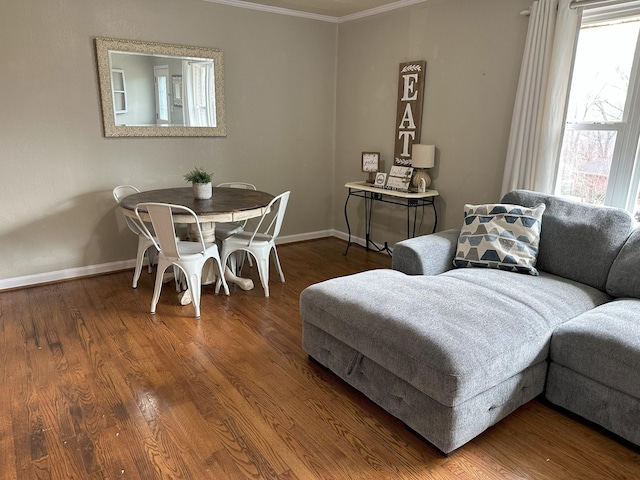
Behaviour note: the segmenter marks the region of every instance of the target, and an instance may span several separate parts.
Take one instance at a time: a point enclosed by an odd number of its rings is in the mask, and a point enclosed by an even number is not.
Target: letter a
[[[400,129],[408,129],[413,130],[416,128],[413,117],[411,106],[411,104],[407,104],[401,121],[398,127]],[[406,122],[408,122],[408,126],[403,125]]]

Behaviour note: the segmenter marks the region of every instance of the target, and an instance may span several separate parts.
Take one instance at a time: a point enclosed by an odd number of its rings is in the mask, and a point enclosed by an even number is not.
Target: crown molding
[[[264,5],[242,0],[203,0],[206,2],[226,5],[255,10],[271,13],[280,14],[334,23],[341,23],[379,14],[423,2],[427,0],[400,0],[390,4],[374,8],[353,14],[340,17],[310,13],[284,8]]]
[[[402,8],[416,4],[425,2],[427,0],[400,0],[393,3],[374,8],[353,14],[340,17],[336,17],[337,19],[337,23],[341,23],[358,19],[383,13]]]

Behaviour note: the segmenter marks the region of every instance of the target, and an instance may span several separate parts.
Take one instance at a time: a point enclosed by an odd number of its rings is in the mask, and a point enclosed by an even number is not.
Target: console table
[[[421,193],[396,191],[375,187],[363,180],[358,182],[349,182],[344,185],[348,190],[348,194],[345,202],[344,211],[348,232],[348,244],[344,254],[346,255],[351,244],[351,230],[348,217],[348,212],[347,208],[349,200],[352,196],[364,198],[365,202],[365,207],[366,249],[369,250],[371,244],[376,251],[384,251],[391,254],[391,251],[386,242],[383,247],[380,247],[371,240],[371,224],[373,205],[374,202],[381,202],[398,205],[405,206],[407,210],[407,238],[414,237],[416,232],[416,217],[418,207],[432,206],[434,217],[433,233],[435,232],[437,224],[437,213],[434,201],[439,194],[437,190],[428,190]],[[413,226],[411,230],[411,211],[413,208]]]

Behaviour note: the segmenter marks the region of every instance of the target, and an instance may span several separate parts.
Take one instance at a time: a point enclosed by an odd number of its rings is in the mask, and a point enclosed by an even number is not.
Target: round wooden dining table
[[[209,199],[204,200],[194,199],[192,187],[175,187],[141,192],[127,196],[120,201],[120,207],[125,215],[136,218],[135,209],[138,204],[150,202],[166,203],[188,207],[196,213],[201,228],[203,240],[208,244],[215,242],[215,222],[239,222],[248,219],[262,216],[265,212],[269,203],[273,199],[274,195],[258,190],[236,188],[213,188],[213,196]],[[225,267],[225,279],[229,282],[236,284],[246,291],[254,287],[252,280],[238,277]],[[183,215],[174,215],[174,222],[189,224],[189,237],[195,238],[198,231],[191,216]],[[212,283],[213,268],[208,268],[207,272],[203,272],[203,283]],[[142,207],[140,213],[143,220],[150,221],[148,215]],[[183,295],[181,303],[185,303],[186,299]]]

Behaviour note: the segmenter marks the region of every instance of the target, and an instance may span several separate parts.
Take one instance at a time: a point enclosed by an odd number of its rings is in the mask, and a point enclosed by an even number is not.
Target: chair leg
[[[232,269],[235,275],[240,276],[244,263],[245,258],[247,254],[246,253],[245,251],[239,250],[241,251],[237,251],[231,256],[236,259],[235,260],[235,268]]]
[[[220,259],[214,259],[216,264],[218,268],[218,277],[216,283],[215,293],[218,294],[221,284],[224,288],[225,295],[229,296],[230,293],[228,285],[224,276],[224,272],[225,268],[223,264]]]
[[[238,251],[233,251],[235,252],[230,253],[227,258],[228,266],[231,271],[234,275],[238,275],[238,270],[237,272],[238,266],[237,260],[238,256]]]
[[[269,278],[269,258],[268,251],[266,255],[260,255],[256,257],[256,262],[258,269],[259,276],[265,293],[265,297],[269,297],[269,284],[268,286]]]
[[[136,264],[133,277],[132,288],[137,288],[138,281],[141,274],[145,253],[148,247],[144,238],[139,236],[137,251]]]
[[[187,270],[185,274],[189,291],[191,296],[193,305],[195,310],[195,317],[198,318],[200,317],[200,309],[201,287],[201,276],[198,271],[192,270]],[[200,264],[200,269],[202,266]]]
[[[148,272],[152,274],[152,268],[154,263],[155,253],[155,248],[148,247],[146,253],[147,253],[148,267]]]
[[[226,286],[225,290],[225,294],[229,295],[228,285],[224,276],[224,272],[231,253],[225,252],[223,248],[220,253],[220,261],[218,264],[222,273],[221,275],[219,274],[216,281],[215,294],[218,294],[220,290],[220,286],[224,284]]]
[[[173,267],[174,275],[174,279],[175,287],[177,292],[181,292],[183,289],[184,283],[181,269],[175,265]]]
[[[153,295],[151,305],[151,313],[154,314],[156,313],[156,307],[159,300],[160,295],[163,283],[163,279],[164,273],[171,263],[166,263],[159,259],[157,269]]]
[[[281,267],[278,254],[275,245],[273,247],[273,252],[277,269],[282,283],[285,283],[285,279],[282,268]]]

